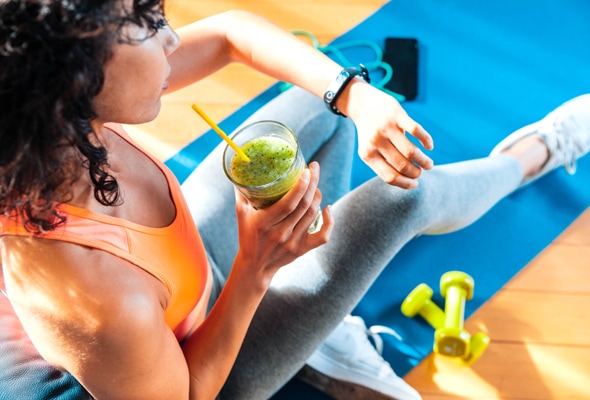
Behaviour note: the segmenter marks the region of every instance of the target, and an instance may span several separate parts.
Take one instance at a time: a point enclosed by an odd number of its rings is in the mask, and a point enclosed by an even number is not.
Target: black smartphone
[[[385,48],[383,56],[383,61],[389,64],[393,70],[393,77],[383,86],[387,89],[405,96],[406,100],[411,100],[415,99],[418,93],[418,41],[414,38],[389,37],[385,39]]]

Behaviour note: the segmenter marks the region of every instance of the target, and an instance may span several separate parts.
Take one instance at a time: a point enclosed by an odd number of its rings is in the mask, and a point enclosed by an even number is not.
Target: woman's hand
[[[380,90],[366,83],[357,81],[351,84],[346,97],[348,102],[345,113],[355,122],[358,131],[359,143],[358,153],[362,160],[382,179],[389,184],[408,189],[416,187],[418,183],[417,178],[421,175],[422,169],[431,169],[434,162],[417,146],[406,137],[406,132],[415,137],[425,149],[429,150],[433,149],[433,141],[429,133],[424,130],[421,125],[410,118],[396,99]]]
[[[308,227],[312,224],[320,209],[321,193],[317,187],[320,169],[318,162],[312,162],[302,174],[295,186],[280,200],[268,208],[259,210],[254,209],[242,195],[236,190],[236,207],[240,250],[234,268],[240,265],[245,268],[253,269],[252,273],[261,274],[269,280],[280,267],[289,263],[310,250],[328,242],[334,223],[328,206],[322,212],[323,224],[320,230],[312,234],[308,233]]]

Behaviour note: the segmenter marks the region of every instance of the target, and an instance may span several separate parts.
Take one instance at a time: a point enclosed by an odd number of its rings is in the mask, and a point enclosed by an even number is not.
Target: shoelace
[[[566,122],[556,118],[553,122],[553,128],[557,133],[555,136],[557,149],[560,151],[563,157],[563,165],[566,171],[572,175],[576,172],[577,165],[576,164],[577,155],[583,152],[584,146],[576,140],[576,136],[574,135],[563,134],[563,129]],[[574,128],[571,130],[575,130],[575,126]]]
[[[381,356],[383,353],[383,340],[380,334],[388,334],[398,340],[400,344],[399,348],[402,353],[410,358],[417,360],[421,360],[427,354],[422,354],[421,350],[406,341],[393,329],[389,327],[381,325],[373,325],[366,330],[366,334],[373,341],[375,348]]]

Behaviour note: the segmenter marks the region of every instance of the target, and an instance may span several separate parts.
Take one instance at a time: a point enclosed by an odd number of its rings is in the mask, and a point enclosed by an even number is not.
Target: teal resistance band
[[[320,45],[318,40],[314,35],[307,31],[301,30],[293,30],[291,33],[298,36],[303,36],[310,40],[311,44],[317,49],[323,53],[331,57],[337,62],[345,67],[352,67],[358,65],[353,63],[344,55],[343,50],[358,47],[367,47],[375,53],[374,61],[362,62],[370,73],[376,71],[382,71],[383,77],[378,81],[372,76],[372,85],[391,95],[401,102],[405,101],[405,96],[387,89],[383,86],[392,78],[394,72],[392,67],[387,63],[383,61],[383,52],[381,48],[373,42],[364,40],[357,40],[335,45],[333,44],[325,46]],[[282,82],[278,88],[281,92],[286,90],[292,86],[290,83]]]

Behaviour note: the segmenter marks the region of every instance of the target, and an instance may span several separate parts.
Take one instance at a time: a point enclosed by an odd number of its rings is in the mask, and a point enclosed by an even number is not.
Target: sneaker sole
[[[361,399],[382,400],[403,400],[396,397],[395,398],[367,387],[347,381],[336,379],[326,375],[307,365],[305,365],[298,373],[296,377],[300,380],[331,396],[336,400],[357,400]]]

